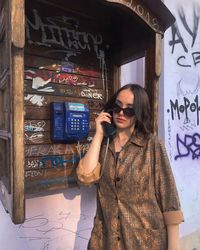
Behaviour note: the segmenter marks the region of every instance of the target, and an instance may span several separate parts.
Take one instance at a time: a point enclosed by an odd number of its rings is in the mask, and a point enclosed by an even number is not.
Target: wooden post
[[[148,50],[147,48],[145,59],[145,66],[146,70],[145,79],[145,87],[149,96],[151,108],[152,109],[153,129],[152,128],[154,134],[157,134],[158,130],[158,83],[161,72],[161,35],[157,33],[155,33],[151,39],[149,43]]]
[[[13,148],[12,162],[11,164],[13,167],[13,181],[12,185],[13,197],[13,208],[12,206],[13,222],[16,223],[22,223],[24,220],[24,204],[25,206],[24,197],[24,110],[24,52],[23,50],[25,42],[24,29],[25,29],[24,6],[24,0],[11,0],[11,41],[12,43],[11,64],[12,73],[11,77],[12,99],[12,128],[13,140],[12,144]]]
[[[113,84],[113,88],[111,93],[111,97],[121,86],[121,80],[120,82],[121,74],[120,67],[116,65],[114,65],[114,73]]]

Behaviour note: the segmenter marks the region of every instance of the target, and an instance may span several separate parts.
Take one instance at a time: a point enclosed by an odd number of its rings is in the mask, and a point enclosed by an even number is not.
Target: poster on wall
[[[165,3],[176,18],[175,24],[169,28],[165,35],[164,44],[164,87],[165,99],[164,103],[165,113],[165,142],[168,152],[169,157],[175,177],[181,201],[182,209],[184,213],[185,221],[181,226],[182,247],[181,249],[189,250],[200,249],[200,242],[197,240],[200,234],[200,187],[199,183],[200,177],[200,2],[197,0],[188,1],[184,0],[167,0]]]

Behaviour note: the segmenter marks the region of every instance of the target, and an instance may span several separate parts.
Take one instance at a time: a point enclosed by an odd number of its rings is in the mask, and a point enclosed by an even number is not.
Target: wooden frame
[[[157,134],[158,100],[158,81],[161,69],[160,50],[162,37],[166,29],[174,22],[174,18],[168,10],[160,0],[103,0],[99,1],[91,0],[84,1],[42,0],[31,1],[27,0],[25,10],[25,0],[5,0],[0,2],[0,20],[2,24],[0,28],[0,54],[5,50],[4,58],[0,60],[0,105],[0,147],[0,163],[4,163],[4,168],[0,167],[0,197],[6,209],[10,214],[14,223],[22,223],[25,217],[24,202],[26,192],[65,188],[76,185],[74,172],[76,166],[74,160],[80,149],[80,145],[54,145],[50,139],[50,121],[49,105],[52,100],[62,101],[83,102],[91,108],[91,131],[90,136],[94,135],[95,117],[102,108],[105,102],[120,86],[120,66],[145,55],[146,69],[146,82],[145,86],[150,97],[153,117],[153,132]],[[40,130],[43,139],[36,141],[34,135],[39,136],[38,131],[30,130],[45,121]],[[35,104],[30,96],[37,96],[40,100],[40,107]],[[85,151],[87,142],[83,142],[81,150]],[[59,162],[62,168],[56,169],[54,165]],[[69,50],[63,58],[63,50]],[[73,162],[67,170],[67,162]],[[62,19],[66,12],[69,18]],[[4,103],[7,97],[10,106]],[[41,164],[45,165],[45,169],[41,168]],[[42,91],[49,90],[53,91],[40,92],[42,87]],[[41,81],[46,87],[40,85]],[[39,174],[31,176],[31,173]],[[42,170],[43,175],[39,176]]]
[[[145,66],[146,70],[145,77],[145,87],[149,96],[152,111],[153,125],[153,129],[152,133],[157,134],[158,130],[158,83],[161,72],[161,35],[157,33],[155,33],[149,43],[148,49],[147,49],[145,57]]]
[[[8,39],[8,46],[7,55],[9,62],[8,68],[3,71],[0,77],[1,79],[1,90],[7,88],[9,92],[7,102],[10,102],[9,111],[9,121],[6,122],[5,129],[0,131],[0,138],[4,139],[7,143],[6,150],[7,159],[6,164],[10,172],[8,178],[10,178],[9,183],[7,188],[5,187],[3,182],[1,182],[1,191],[2,200],[6,208],[11,214],[14,223],[20,223],[24,221],[24,135],[24,124],[23,87],[24,80],[23,79],[24,74],[23,59],[24,55],[23,50],[25,42],[24,35],[25,31],[24,18],[24,0],[13,0],[11,1],[7,1],[5,7],[8,11],[3,16],[7,15],[6,30],[6,36]]]

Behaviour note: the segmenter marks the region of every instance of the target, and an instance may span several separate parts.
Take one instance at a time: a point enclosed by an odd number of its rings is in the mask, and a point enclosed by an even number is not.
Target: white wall
[[[123,86],[129,83],[136,83],[142,86],[144,86],[145,82],[145,68],[144,63],[145,65],[145,59],[143,58],[141,58],[137,60],[121,66],[121,86]]]
[[[187,250],[200,249],[200,187],[199,183],[200,177],[200,0],[166,0],[165,3],[169,8],[176,18],[176,28],[173,37],[171,28],[165,33],[164,46],[164,75],[163,79],[164,93],[164,108],[163,112],[165,116],[164,125],[165,123],[165,141],[173,171],[175,176],[181,200],[181,203],[185,218],[185,222],[181,226],[181,231],[182,241],[181,250]],[[177,103],[177,108],[175,107]]]
[[[9,214],[6,213],[0,201],[0,249],[3,250],[86,250],[91,231],[93,224],[93,219],[96,209],[96,190],[94,186],[90,188],[83,187],[79,188],[73,188],[61,191],[58,193],[54,192],[44,193],[39,197],[29,197],[26,201],[26,221],[21,225],[14,225],[11,221]]]

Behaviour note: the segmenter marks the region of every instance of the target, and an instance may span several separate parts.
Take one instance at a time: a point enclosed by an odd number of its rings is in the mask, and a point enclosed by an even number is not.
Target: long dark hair
[[[130,84],[125,85],[118,90],[108,101],[104,106],[104,110],[112,110],[112,108],[115,102],[118,95],[122,90],[126,90],[128,89],[133,93],[134,97],[134,104],[133,104],[135,111],[135,115],[136,119],[135,128],[140,132],[147,134],[151,133],[152,129],[152,122],[150,108],[150,104],[148,96],[146,90],[138,84],[134,84],[130,83]]]

